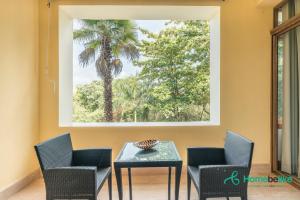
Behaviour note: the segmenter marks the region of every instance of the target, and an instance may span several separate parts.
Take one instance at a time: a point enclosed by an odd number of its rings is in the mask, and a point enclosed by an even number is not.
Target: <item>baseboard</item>
[[[262,175],[260,176],[270,175],[272,173],[271,170],[271,165],[269,164],[252,164],[251,171],[250,173],[253,175],[259,176]]]
[[[41,177],[41,174],[39,168],[23,178],[20,179],[16,181],[12,184],[1,190],[0,191],[0,200],[6,200],[11,196],[16,193],[36,179]]]

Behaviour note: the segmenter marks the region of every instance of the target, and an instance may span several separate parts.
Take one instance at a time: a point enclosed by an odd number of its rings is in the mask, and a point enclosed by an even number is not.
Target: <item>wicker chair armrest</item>
[[[56,194],[57,196],[62,195],[71,196],[76,193],[77,194],[88,194],[88,195],[96,193],[96,175],[97,167],[61,167],[59,168],[54,168],[48,169],[43,171],[43,174],[47,192]]]
[[[187,153],[188,165],[190,166],[209,165],[221,165],[225,164],[224,148],[220,148],[204,147],[190,147],[192,148],[187,148]]]
[[[208,165],[206,166],[199,166],[200,182],[200,191],[204,191],[208,194],[218,194],[222,195],[227,196],[238,194],[242,192],[246,192],[248,182],[246,181],[248,174],[249,176],[249,171],[247,166],[222,165]]]
[[[73,158],[72,165],[75,166],[88,166],[107,167],[111,167],[112,157],[112,149],[106,148],[102,148],[100,149],[86,149],[74,150],[73,153]]]

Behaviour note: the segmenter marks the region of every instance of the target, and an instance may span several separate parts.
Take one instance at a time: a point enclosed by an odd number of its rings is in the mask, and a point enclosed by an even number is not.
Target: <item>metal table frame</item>
[[[146,161],[121,161],[119,160],[123,151],[124,151],[126,147],[129,143],[126,143],[123,148],[119,154],[119,155],[114,163],[114,166],[117,183],[118,192],[119,196],[119,200],[123,200],[123,195],[122,174],[122,168],[127,168],[128,172],[129,186],[129,199],[132,200],[132,186],[131,169],[134,168],[158,167],[167,167],[168,169],[168,200],[171,200],[171,181],[172,167],[176,168],[175,169],[175,200],[179,200],[179,194],[180,180],[182,168],[182,161],[179,155],[175,145],[174,143],[170,141],[173,147],[174,153],[177,154],[178,160],[168,160]]]

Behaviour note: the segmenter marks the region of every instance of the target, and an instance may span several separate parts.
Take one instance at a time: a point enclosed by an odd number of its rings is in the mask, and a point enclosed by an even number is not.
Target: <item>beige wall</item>
[[[115,0],[92,1],[82,0],[59,0],[53,2],[51,16],[52,14],[49,60],[49,73],[45,72],[47,23],[47,9],[44,3],[40,4],[40,99],[40,131],[42,140],[52,137],[60,133],[71,131],[75,148],[84,147],[90,147],[109,146],[113,148],[113,157],[118,153],[124,142],[149,138],[158,138],[164,140],[173,140],[176,144],[183,159],[186,160],[186,146],[223,146],[225,131],[229,129],[238,132],[255,141],[254,163],[270,163],[270,108],[271,40],[269,32],[272,27],[272,9],[257,9],[257,0],[236,0],[203,2],[198,0],[164,1],[155,1],[129,0],[125,1]],[[207,5],[221,5],[221,126],[209,127],[170,127],[92,128],[58,128],[58,121],[58,21],[57,4],[87,3],[117,4],[120,2],[130,4],[162,4]]]
[[[38,113],[39,109],[38,92],[38,0],[28,0],[24,1],[16,0],[0,0],[0,46],[0,114],[0,190],[8,186],[27,175],[37,168],[37,163],[35,159],[33,146],[39,139],[39,126]]]

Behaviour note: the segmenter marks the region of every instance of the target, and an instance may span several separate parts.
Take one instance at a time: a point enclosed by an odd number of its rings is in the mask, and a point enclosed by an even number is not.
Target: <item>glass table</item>
[[[168,200],[170,200],[171,194],[171,175],[172,167],[176,168],[175,169],[175,200],[179,200],[179,191],[180,181],[182,166],[182,161],[174,143],[175,142],[169,141],[161,141],[151,150],[144,151],[134,146],[134,143],[130,142],[131,143],[126,143],[116,159],[114,163],[114,167],[116,176],[119,198],[119,200],[123,200],[122,174],[122,168],[128,168],[129,190],[129,199],[132,200],[132,189],[131,172],[131,168],[157,167],[168,167],[169,171],[168,176]]]

